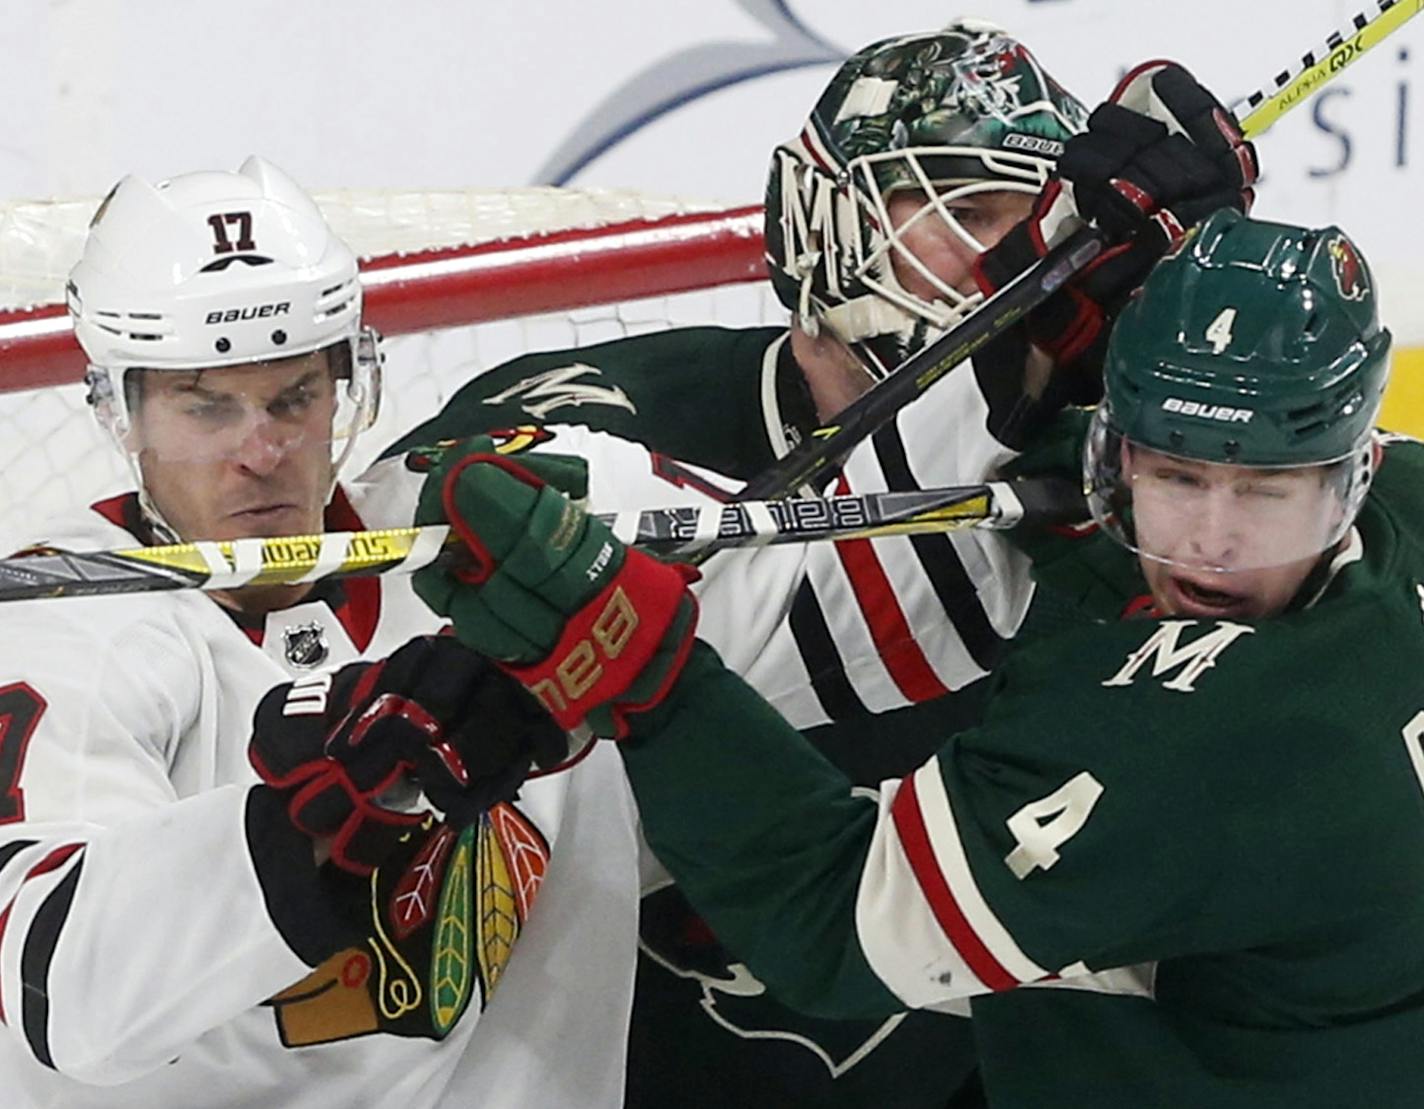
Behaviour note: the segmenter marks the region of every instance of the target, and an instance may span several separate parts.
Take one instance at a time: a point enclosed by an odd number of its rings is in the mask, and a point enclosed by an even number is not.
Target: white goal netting
[[[628,190],[579,191],[544,187],[512,190],[340,191],[316,195],[328,220],[362,258],[368,319],[386,335],[386,384],[380,421],[363,439],[348,472],[354,472],[394,438],[434,412],[468,378],[525,351],[577,346],[674,326],[720,323],[734,326],[782,321],[785,317],[762,277],[759,209],[645,196]],[[97,200],[0,203],[0,483],[0,554],[42,535],[44,518],[127,487],[128,471],[88,415],[80,383],[84,365],[62,312],[64,277],[76,258]]]

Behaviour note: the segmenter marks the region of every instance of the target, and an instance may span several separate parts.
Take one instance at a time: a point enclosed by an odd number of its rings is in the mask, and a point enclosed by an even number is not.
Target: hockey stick
[[[1091,226],[1079,229],[1013,281],[987,299],[958,325],[898,366],[838,414],[837,423],[820,428],[747,484],[740,496],[749,499],[770,499],[788,496],[835,468],[862,442],[935,383],[1042,302],[1100,253],[1105,244],[1101,233]],[[1347,27],[1330,34],[1323,49],[1303,55],[1297,68],[1280,72],[1268,86],[1250,95],[1236,113],[1246,139],[1256,139],[1281,117],[1422,10],[1424,0],[1378,0],[1370,8],[1355,15]]]
[[[843,501],[860,502],[860,508],[829,509],[820,524],[785,502],[756,503],[785,496],[844,459],[852,449],[943,376],[1054,291],[1102,250],[1097,231],[1084,227],[984,303],[966,320],[894,371],[845,410],[838,424],[822,429],[746,486],[735,505],[709,509],[653,509],[634,514],[634,525],[610,519],[621,536],[683,558],[725,547],[828,538],[857,538],[972,526],[1012,526],[1015,522],[1077,518],[1076,497],[1066,494],[1071,485],[997,484],[797,502],[815,509]],[[330,577],[414,570],[436,559],[447,546],[448,528],[436,527],[201,543],[88,553],[53,552],[0,560],[0,601],[194,588],[231,589],[245,585],[302,583]],[[1424,0],[1379,0],[1371,10],[1357,14],[1347,29],[1331,34],[1323,51],[1303,55],[1299,69],[1280,73],[1267,88],[1248,96],[1241,126],[1248,139],[1255,137],[1424,8]],[[881,498],[922,496],[932,500],[887,502],[874,511],[868,504]],[[837,533],[836,520],[849,526]]]
[[[251,586],[304,584],[324,579],[383,573],[410,573],[461,547],[446,525],[185,544],[75,553],[46,550],[0,560],[0,602],[183,589],[225,590]],[[1037,480],[802,500],[754,501],[635,510],[599,515],[621,540],[680,560],[725,548],[945,531],[970,526],[1009,528],[1026,521],[1037,523],[1067,522],[1082,515],[1062,507],[1073,502],[1065,481]]]

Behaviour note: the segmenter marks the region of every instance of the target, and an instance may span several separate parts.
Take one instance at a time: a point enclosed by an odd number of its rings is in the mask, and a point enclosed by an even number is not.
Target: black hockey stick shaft
[[[1101,252],[1105,240],[1097,229],[1085,225],[985,301],[970,316],[912,356],[840,412],[836,423],[819,429],[749,482],[736,499],[740,500],[764,500],[784,497],[834,471],[852,450],[953,369],[999,335],[1052,294]]]

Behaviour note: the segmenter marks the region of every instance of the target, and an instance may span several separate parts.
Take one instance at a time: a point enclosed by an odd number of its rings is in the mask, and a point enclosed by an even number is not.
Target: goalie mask
[[[814,108],[802,134],[774,151],[765,202],[767,258],[775,290],[803,328],[814,335],[822,325],[854,350],[879,378],[972,311],[983,295],[955,288],[906,245],[906,235],[946,228],[969,258],[989,247],[954,214],[983,194],[1013,192],[1031,196],[1041,189],[1069,137],[1085,128],[1086,110],[1043,71],[1024,46],[990,24],[964,19],[939,32],[888,39],[861,50],[842,66]],[[895,221],[889,209],[896,195],[919,202],[916,209],[898,203]]]
[[[1094,415],[1084,454],[1085,487],[1093,517],[1103,529],[1138,554],[1151,581],[1153,562],[1180,578],[1200,604],[1225,606],[1240,582],[1256,572],[1294,565],[1311,569],[1344,538],[1364,499],[1374,468],[1373,428],[1387,380],[1390,335],[1378,322],[1372,278],[1356,246],[1337,228],[1313,229],[1255,221],[1223,209],[1204,223],[1180,253],[1161,262],[1123,313],[1112,334],[1105,363],[1105,399]]]
[[[96,416],[129,460],[145,512],[163,538],[177,539],[175,529],[154,503],[143,466],[159,459],[174,464],[226,458],[256,437],[268,451],[292,451],[321,438],[329,452],[328,498],[357,436],[375,420],[380,393],[380,358],[376,335],[361,326],[361,291],[356,258],[328,226],[310,196],[273,164],[252,156],[235,172],[196,172],[153,185],[132,175],[119,181],[94,215],[80,260],[70,273],[66,297],[76,336],[90,363],[86,379]],[[176,386],[188,391],[181,417],[193,425],[189,434],[156,436],[140,417],[146,392],[170,395]],[[225,373],[221,391],[205,390],[204,373],[244,366],[242,374]],[[271,372],[286,365],[296,369],[286,376]]]

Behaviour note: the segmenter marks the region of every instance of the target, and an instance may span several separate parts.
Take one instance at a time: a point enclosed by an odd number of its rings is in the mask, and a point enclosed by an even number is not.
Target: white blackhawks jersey
[[[638,881],[634,812],[615,750],[601,743],[575,768],[531,782],[461,837],[434,835],[391,889],[354,887],[355,902],[370,907],[367,934],[329,955],[300,956],[279,922],[296,919],[247,807],[255,776],[246,755],[252,710],[266,689],[320,666],[382,656],[439,624],[403,578],[351,582],[245,628],[204,593],[184,592],[26,602],[0,609],[0,1104],[6,1107],[282,1107],[289,1109],[620,1106],[635,952]],[[407,523],[418,476],[387,465],[380,482],[356,482],[334,503],[331,527]],[[75,550],[132,546],[115,502],[77,517],[44,538],[54,546]]]
[[[878,713],[943,696],[986,676],[1025,616],[1032,593],[1028,560],[998,533],[974,529],[950,533],[721,551],[701,566],[699,635],[793,724],[802,729],[869,712]],[[968,484],[987,479],[1016,454],[986,431],[987,407],[971,372],[954,372],[853,452],[833,493],[863,493]],[[708,504],[731,497],[741,483],[703,469],[670,461],[637,445],[583,426],[544,427],[528,437],[531,450],[581,455],[589,459],[589,512],[612,512],[666,505]]]
[[[375,890],[370,936],[311,965],[279,925],[278,884],[266,878],[246,807],[254,777],[245,755],[253,707],[267,688],[319,666],[382,656],[439,625],[401,577],[353,581],[247,628],[197,591],[5,605],[0,673],[0,1085],[9,1106],[482,1106],[539,1107],[619,1105],[637,933],[638,859],[635,812],[615,751],[601,743],[573,770],[534,781],[457,843],[431,839],[394,890]],[[992,532],[724,551],[704,564],[699,632],[798,728],[929,699],[981,678],[1023,618],[1031,592],[1025,561]],[[851,456],[838,492],[970,483],[1013,456],[983,429],[983,403],[968,373],[944,382]],[[590,511],[723,501],[739,484],[583,427],[556,427],[531,449],[588,456]],[[396,457],[374,467],[337,499],[332,528],[405,525],[421,478]],[[100,549],[134,542],[118,522],[91,510],[45,540],[64,549]],[[449,909],[458,860],[472,912]],[[393,915],[395,901],[422,906],[416,921]],[[412,942],[430,965],[409,958]]]

